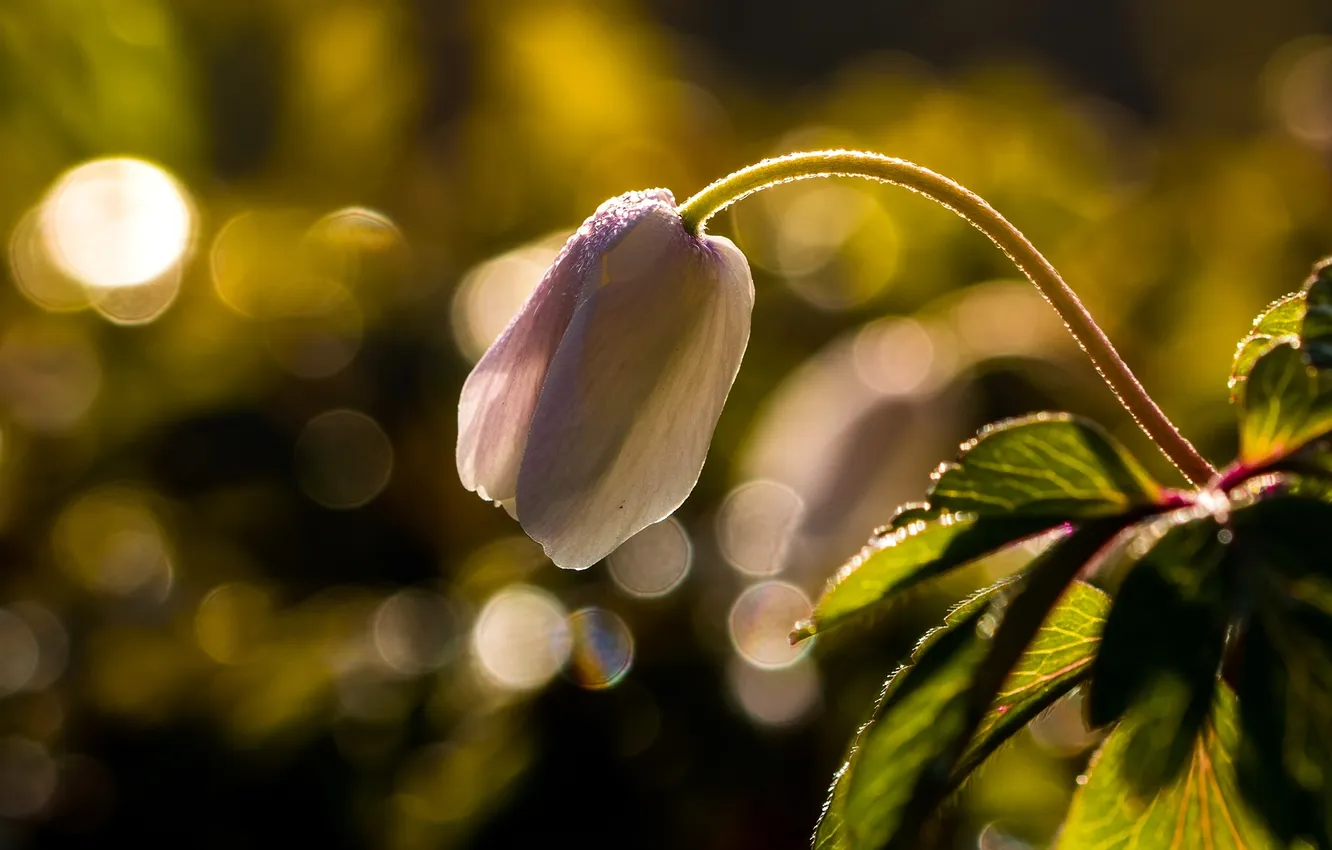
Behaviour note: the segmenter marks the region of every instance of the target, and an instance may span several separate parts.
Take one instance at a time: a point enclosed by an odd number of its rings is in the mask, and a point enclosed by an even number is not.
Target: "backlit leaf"
[[[1097,651],[1105,618],[1110,608],[1110,599],[1103,591],[1083,582],[1074,582],[1045,619],[1035,637],[1014,666],[977,729],[955,772],[960,777],[967,775],[1001,744],[1086,677]]]
[[[1299,332],[1303,349],[1310,363],[1317,368],[1322,369],[1332,366],[1332,258],[1328,258],[1315,265],[1313,274],[1306,283],[1303,291],[1305,308]]]
[[[1244,732],[1239,769],[1241,790],[1275,835],[1284,840],[1303,836],[1322,848],[1332,846],[1332,699],[1332,575],[1327,558],[1326,531],[1332,524],[1332,505],[1309,498],[1281,497],[1252,506],[1236,519],[1237,531],[1243,534],[1248,595],[1256,609],[1245,634],[1238,683],[1241,723]]]
[[[1210,717],[1193,746],[1184,772],[1156,795],[1146,798],[1137,795],[1126,777],[1130,744],[1139,725],[1146,721],[1131,715],[1112,732],[1089,768],[1086,782],[1075,794],[1066,820],[1055,844],[1056,850],[1244,850],[1275,850],[1276,846],[1238,793],[1235,765],[1239,742],[1235,696],[1224,686],[1217,688]]]
[[[932,522],[916,520],[876,536],[834,575],[809,621],[799,625],[792,638],[802,639],[841,623],[921,582],[989,554],[1003,547],[1047,530],[1053,523],[1040,518],[1004,517],[975,518],[946,515]]]
[[[1242,396],[1244,382],[1257,359],[1270,345],[1273,340],[1300,333],[1305,313],[1305,298],[1303,290],[1286,295],[1272,304],[1256,318],[1250,331],[1238,344],[1232,365],[1229,383],[1232,402],[1238,402]]]
[[[1308,362],[1297,338],[1288,337],[1277,341],[1257,359],[1245,384],[1241,416],[1240,457],[1243,462],[1254,465],[1283,457],[1332,428],[1332,375],[1314,368]]]
[[[970,610],[964,619],[950,624],[939,636],[924,641],[911,666],[899,671],[889,682],[871,720],[859,732],[847,762],[837,776],[816,836],[816,847],[826,850],[869,850],[885,846],[915,847],[922,828],[955,786],[954,768],[989,712],[1009,675],[1079,570],[1125,522],[1120,519],[1097,521],[1054,544],[1000,598],[1007,604]]]
[[[1089,720],[1094,727],[1109,724],[1131,709],[1140,722],[1129,742],[1128,779],[1139,793],[1153,792],[1176,777],[1188,761],[1192,745],[1209,712],[1233,606],[1228,559],[1234,535],[1212,513],[1198,506],[1160,516],[1135,528],[1127,551],[1133,559],[1103,630],[1101,649],[1093,666],[1088,705]]]
[[[1133,458],[1094,422],[1065,414],[1045,413],[991,425],[964,447],[958,462],[940,468],[929,497],[931,506],[948,511],[967,511],[982,515],[1010,515],[1044,516],[1068,519],[1116,514],[1136,505],[1148,504],[1158,499],[1159,487]]]
[[[948,634],[968,623],[974,628],[976,618],[985,613],[986,609],[1012,587],[1017,579],[1009,578],[981,590],[954,606],[945,617],[941,625],[925,633],[915,647],[907,664],[900,666],[887,680],[873,709],[876,715],[907,679],[907,673],[923,659],[932,646]],[[816,828],[814,843],[816,850],[841,850],[852,847],[851,834],[847,829],[845,819],[846,801],[851,785],[849,775],[862,754],[859,745],[871,726],[872,720],[861,727],[849,748],[847,757],[833,780],[833,784]]]

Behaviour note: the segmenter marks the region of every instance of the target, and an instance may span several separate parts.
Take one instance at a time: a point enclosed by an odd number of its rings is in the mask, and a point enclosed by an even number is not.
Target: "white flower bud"
[[[653,190],[626,194],[604,203],[568,242],[507,329],[479,361],[463,387],[459,408],[458,469],[463,485],[484,497],[504,504],[559,567],[582,569],[593,564],[641,529],[672,514],[696,485],[715,426],[747,346],[754,293],[750,270],[742,253],[726,238],[688,234],[668,191]]]

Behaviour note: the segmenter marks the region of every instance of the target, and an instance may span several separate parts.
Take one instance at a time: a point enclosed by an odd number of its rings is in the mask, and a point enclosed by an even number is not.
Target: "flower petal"
[[[641,529],[670,515],[684,500],[697,482],[717,421],[747,346],[754,293],[749,267],[739,249],[720,236],[697,239],[686,234],[674,209],[648,215],[612,250],[603,255],[601,284],[579,306],[552,362],[533,420],[518,479],[517,515],[524,529],[558,566],[582,569],[596,562]]]
[[[579,302],[587,277],[595,281],[600,273],[597,260],[633,228],[635,223],[655,208],[673,208],[674,199],[665,189],[625,194],[604,203],[569,240],[511,323],[475,366],[462,388],[459,406],[456,460],[461,483],[484,498],[503,503],[516,495],[518,470],[527,440],[528,432],[547,371]]]

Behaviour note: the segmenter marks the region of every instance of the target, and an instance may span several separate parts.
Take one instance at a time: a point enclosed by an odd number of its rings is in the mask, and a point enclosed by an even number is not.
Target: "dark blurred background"
[[[1066,275],[1162,405],[1215,463],[1225,463],[1236,444],[1225,384],[1232,350],[1254,315],[1332,249],[1332,7],[1323,0],[1117,0],[1110,2],[939,0],[4,0],[0,5],[0,753],[0,847],[504,848],[530,846],[757,849],[805,847],[831,776],[885,676],[952,598],[1022,562],[1021,550],[969,568],[854,630],[796,650],[784,638],[835,568],[985,421],[1044,408],[1098,417],[1171,486],[1183,481],[1135,430],[1037,295],[984,239],[948,213],[902,191],[841,180],[788,185],[745,201],[713,223],[747,252],[759,290],[752,343],[697,491],[678,513],[582,574],[557,570],[505,515],[460,488],[452,461],[459,385],[573,228],[607,196],[659,185],[684,196],[763,155],[844,145],[910,158],[962,181],[1011,217]],[[1017,850],[1049,841],[1093,742],[1072,699],[1020,735],[966,788],[940,834],[940,847]]]

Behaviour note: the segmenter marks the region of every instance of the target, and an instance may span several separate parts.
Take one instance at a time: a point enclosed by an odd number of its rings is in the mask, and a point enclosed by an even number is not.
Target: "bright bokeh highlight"
[[[192,203],[178,181],[159,166],[135,158],[114,158],[89,161],[65,173],[52,187],[43,205],[43,230],[53,258],[63,271],[90,287],[111,288],[146,284],[169,272],[185,258],[191,246],[195,224]]]
[[[472,651],[479,671],[489,683],[504,691],[519,692],[537,689],[547,683],[562,669],[569,658],[572,647],[571,631],[564,607],[551,594],[529,585],[515,584],[503,589],[488,601],[477,618],[472,633]]]

